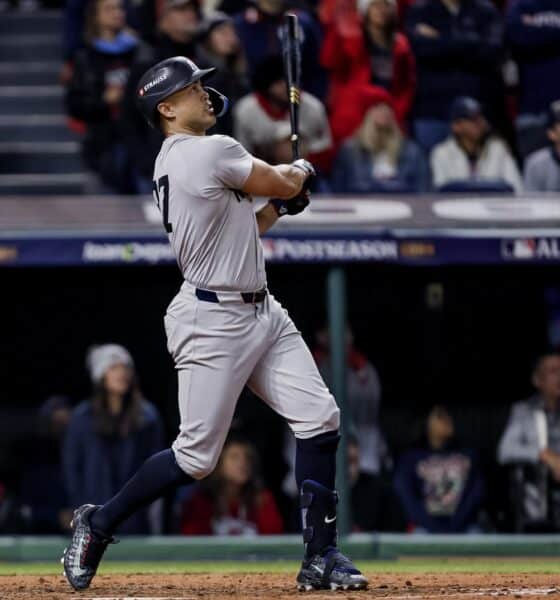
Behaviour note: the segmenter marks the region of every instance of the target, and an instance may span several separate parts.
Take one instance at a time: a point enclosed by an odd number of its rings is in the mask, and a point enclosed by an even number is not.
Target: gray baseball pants
[[[186,282],[169,306],[164,320],[169,350],[178,371],[180,422],[180,431],[172,446],[178,465],[189,475],[196,479],[204,478],[215,468],[229,429],[238,398],[245,385],[285,419],[297,438],[304,439],[338,429],[340,417],[337,405],[319,373],[309,350],[284,308],[269,294],[262,303],[245,304],[236,292],[218,292],[219,304],[196,298],[194,287]]]

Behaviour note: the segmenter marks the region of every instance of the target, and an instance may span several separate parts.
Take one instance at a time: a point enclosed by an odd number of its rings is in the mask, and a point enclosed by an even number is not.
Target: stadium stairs
[[[62,12],[41,10],[34,12],[13,12],[3,13],[0,19],[0,130],[0,195],[22,194],[26,195],[79,194],[83,192],[88,179],[82,165],[78,136],[67,127],[63,101],[63,88],[58,82],[58,75],[62,66],[60,45],[62,28]]]

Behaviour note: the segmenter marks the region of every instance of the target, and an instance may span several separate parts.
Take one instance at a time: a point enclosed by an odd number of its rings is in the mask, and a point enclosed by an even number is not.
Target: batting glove
[[[310,194],[309,190],[305,190],[296,196],[288,200],[276,199],[271,199],[269,202],[273,207],[279,217],[286,215],[294,215],[302,212],[309,205],[310,199]]]
[[[315,176],[316,172],[314,166],[308,160],[301,158],[293,162],[291,165],[305,172],[308,177],[311,176]]]

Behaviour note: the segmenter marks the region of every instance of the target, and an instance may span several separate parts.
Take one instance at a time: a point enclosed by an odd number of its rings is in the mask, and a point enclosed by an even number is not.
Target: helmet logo
[[[169,73],[165,72],[160,75],[154,79],[145,84],[139,91],[139,95],[143,96],[142,95],[155,86],[168,78],[168,74]]]

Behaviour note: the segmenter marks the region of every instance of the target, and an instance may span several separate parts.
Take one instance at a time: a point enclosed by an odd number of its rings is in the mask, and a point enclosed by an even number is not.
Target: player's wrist
[[[288,210],[287,201],[278,198],[274,198],[269,200],[268,204],[273,210],[277,217],[280,218],[285,215],[288,214]]]

